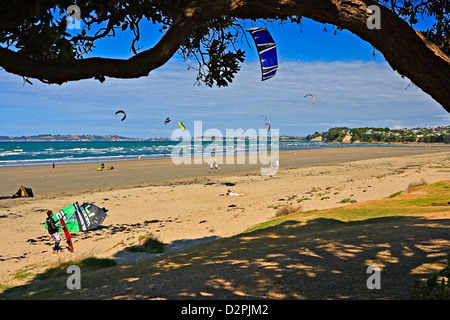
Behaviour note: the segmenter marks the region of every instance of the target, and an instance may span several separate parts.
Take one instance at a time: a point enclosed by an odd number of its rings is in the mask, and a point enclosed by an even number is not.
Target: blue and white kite
[[[276,44],[273,39],[269,32],[266,28],[262,27],[255,28],[251,28],[246,30],[251,34],[255,42],[260,59],[262,75],[262,81],[272,78],[276,73],[278,66]]]

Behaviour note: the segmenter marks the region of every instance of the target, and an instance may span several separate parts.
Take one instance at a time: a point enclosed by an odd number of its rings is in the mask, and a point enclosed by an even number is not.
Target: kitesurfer
[[[55,244],[53,248],[53,253],[57,253],[61,249],[59,245],[61,240],[59,232],[59,228],[60,227],[56,226],[56,223],[52,217],[54,213],[50,210],[48,210],[47,213],[47,217],[46,222],[49,234],[50,234],[52,238],[55,242]]]

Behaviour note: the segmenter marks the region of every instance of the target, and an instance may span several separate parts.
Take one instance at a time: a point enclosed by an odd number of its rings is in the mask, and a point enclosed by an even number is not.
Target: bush
[[[408,188],[407,186],[407,191],[409,191],[413,188],[421,185],[427,185],[427,183],[422,177],[421,181],[417,182],[418,181],[409,183]]]
[[[132,252],[158,253],[162,253],[164,249],[165,244],[158,240],[157,237],[152,234],[148,234],[150,235],[140,236],[139,239],[140,244],[126,249],[129,251]]]
[[[427,280],[425,284],[421,284],[417,279],[414,284],[414,290],[412,296],[413,299],[432,300],[450,300],[450,255],[447,258],[447,267],[437,273],[433,275]]]
[[[298,206],[288,205],[286,206],[280,207],[276,212],[275,216],[277,217],[287,215],[293,213],[298,212],[302,210],[302,206]]]

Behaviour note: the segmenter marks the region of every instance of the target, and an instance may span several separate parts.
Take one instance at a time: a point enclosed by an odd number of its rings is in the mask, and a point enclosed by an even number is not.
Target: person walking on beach
[[[47,217],[46,222],[48,231],[52,238],[55,242],[55,244],[53,248],[53,253],[57,253],[61,249],[59,245],[61,240],[59,232],[59,228],[60,227],[56,226],[56,223],[52,217],[54,213],[50,210],[48,210],[47,213]]]
[[[212,173],[213,167],[214,164],[212,163],[210,163],[209,173]]]
[[[217,173],[219,168],[219,164],[215,162],[214,164],[215,168],[215,173]]]

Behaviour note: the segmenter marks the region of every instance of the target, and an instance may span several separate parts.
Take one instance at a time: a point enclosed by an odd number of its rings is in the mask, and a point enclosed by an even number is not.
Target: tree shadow
[[[164,255],[188,249],[196,245],[207,242],[219,239],[219,237],[215,236],[209,236],[211,237],[206,237],[194,239],[185,239],[177,240],[164,244],[164,252],[160,253],[131,252],[126,249],[119,251],[113,255],[114,259],[120,264],[128,263],[137,261],[145,259],[150,259]]]
[[[289,220],[279,225],[214,241],[208,241],[210,237],[195,240],[205,242],[181,251],[163,255],[155,259],[146,260],[97,271],[83,276],[83,291],[67,290],[64,279],[60,279],[59,289],[53,289],[71,299],[217,299],[312,299],[352,299],[410,299],[414,288],[414,281],[427,277],[443,266],[444,261],[450,251],[450,219],[429,219],[413,216],[405,217],[376,218],[353,222],[345,222],[333,219],[319,218],[305,223]],[[366,282],[372,274],[367,271],[370,264],[380,267],[380,289],[369,289]],[[182,240],[173,244],[182,249],[192,244],[191,240]],[[39,292],[39,288],[29,286],[21,289],[23,295],[29,291]],[[6,290],[0,297],[5,299],[15,296]]]

